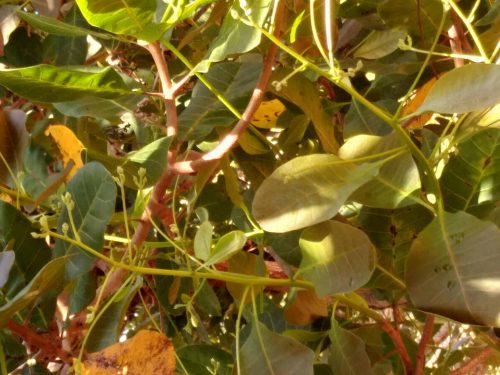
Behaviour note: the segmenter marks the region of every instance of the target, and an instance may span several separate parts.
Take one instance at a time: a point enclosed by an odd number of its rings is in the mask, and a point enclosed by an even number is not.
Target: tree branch
[[[405,375],[413,375],[413,368],[411,360],[409,354],[403,341],[400,332],[395,328],[387,321],[384,318],[378,321],[381,325],[381,328],[389,335],[392,340],[399,355],[403,363],[405,370]]]
[[[184,161],[178,161],[170,168],[174,173],[181,174],[188,174],[193,173],[212,161],[221,159],[237,142],[250,123],[256,111],[261,103],[272,72],[278,47],[273,43],[271,43],[266,57],[261,75],[248,104],[240,119],[230,133],[227,134],[215,148],[204,154],[199,159]],[[276,37],[280,33],[284,9],[284,1],[280,1],[278,5],[275,22],[274,34]]]
[[[158,71],[158,75],[161,83],[163,95],[165,103],[165,113],[167,117],[166,132],[166,136],[176,136],[178,132],[178,126],[177,111],[175,101],[175,95],[172,89],[172,84],[167,64],[162,50],[158,41],[148,44],[147,48],[152,56]]]
[[[53,358],[58,357],[66,363],[70,363],[72,359],[72,355],[56,345],[53,341],[48,339],[37,333],[27,326],[19,324],[12,320],[7,323],[7,328],[13,333],[20,337],[29,345],[35,346],[41,350],[44,355],[48,358]]]
[[[432,315],[427,315],[421,339],[419,343],[417,352],[415,370],[415,375],[424,375],[425,365],[425,352],[427,345],[432,337],[432,334],[434,326],[435,317]]]
[[[483,364],[494,352],[494,350],[491,346],[484,349],[474,357],[464,364],[463,366],[456,370],[451,372],[450,375],[466,375],[471,374],[472,370],[479,365]]]

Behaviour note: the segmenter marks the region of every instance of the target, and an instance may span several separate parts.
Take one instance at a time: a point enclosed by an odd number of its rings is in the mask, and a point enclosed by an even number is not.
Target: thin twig
[[[423,375],[425,368],[425,354],[426,348],[428,344],[431,339],[434,326],[435,317],[432,315],[427,315],[421,339],[419,343],[417,352],[415,370],[415,375]]]
[[[400,331],[395,328],[387,320],[382,319],[378,321],[381,325],[381,328],[389,335],[392,340],[399,355],[403,363],[405,370],[405,375],[413,375],[413,368],[411,360],[409,354],[401,336]]]
[[[464,364],[463,366],[456,370],[451,372],[450,375],[466,375],[471,374],[472,370],[478,366],[482,364],[494,353],[494,349],[492,347],[488,347],[484,349],[474,357]]]
[[[264,94],[270,78],[274,64],[277,51],[277,47],[273,42],[268,51],[260,78],[253,92],[249,102],[241,118],[234,127],[221,141],[215,148],[204,154],[199,158],[195,160],[181,161],[176,162],[170,169],[177,174],[189,174],[195,172],[208,163],[221,158],[235,145],[240,137],[247,128],[264,97]],[[284,1],[280,1],[278,5],[278,10],[276,15],[275,24],[274,35],[278,35],[281,29],[284,7]]]

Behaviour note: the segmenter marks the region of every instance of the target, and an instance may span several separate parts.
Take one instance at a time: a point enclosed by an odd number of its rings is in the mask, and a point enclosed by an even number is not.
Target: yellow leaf
[[[417,110],[423,102],[431,89],[438,79],[435,76],[423,85],[416,89],[412,96],[408,100],[404,105],[402,113],[402,117],[408,115]],[[404,127],[408,129],[415,129],[422,128],[433,115],[430,113],[426,113],[412,118],[404,124]]]
[[[259,128],[270,129],[275,127],[277,119],[281,113],[285,110],[285,106],[277,99],[273,99],[273,100],[262,102],[254,115],[252,119],[252,124]]]
[[[65,168],[71,160],[72,162],[73,160],[74,166],[68,176],[68,181],[75,174],[77,170],[83,166],[83,162],[81,157],[81,153],[84,148],[84,146],[72,131],[64,125],[51,125],[45,130],[44,134],[51,137],[57,147],[63,161]]]
[[[160,333],[155,331],[141,330],[134,337],[122,343],[115,344],[106,348],[101,351],[89,354],[86,359],[81,365],[81,375],[114,375],[118,374],[137,375],[154,375],[158,374],[167,375],[174,374],[175,368],[175,355],[173,346],[171,342],[167,337]]]

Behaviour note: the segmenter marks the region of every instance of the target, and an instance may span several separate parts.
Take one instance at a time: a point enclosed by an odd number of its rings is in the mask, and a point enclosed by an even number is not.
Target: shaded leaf
[[[315,154],[293,159],[276,169],[261,185],[255,195],[252,209],[254,217],[265,231],[281,233],[310,226],[331,218],[335,215],[351,193],[378,173],[380,167],[379,163],[361,164],[342,160],[333,155]]]
[[[447,210],[454,212],[462,210],[477,215],[484,211],[491,211],[500,197],[500,129],[493,128],[484,130],[474,135],[457,146],[457,150],[450,158],[444,170],[440,180]]]
[[[34,101],[43,102],[56,102],[69,101],[88,96],[93,96],[110,99],[132,94],[120,76],[112,69],[108,67],[97,73],[92,73],[55,67],[48,65],[38,65],[32,67],[16,69],[11,69],[0,71],[0,84],[17,94]]]
[[[287,321],[292,324],[303,325],[311,323],[318,317],[324,317],[328,316],[327,302],[324,298],[320,299],[313,290],[299,290],[295,296],[293,301],[285,307],[284,314]]]
[[[89,163],[80,169],[67,185],[67,192],[71,194],[75,207],[71,213],[77,234],[73,233],[73,228],[69,227],[68,236],[72,238],[78,235],[82,242],[97,251],[101,251],[103,244],[106,227],[114,211],[116,195],[116,186],[112,177],[104,167],[97,163]],[[69,257],[66,268],[68,277],[73,278],[81,275],[90,269],[95,258],[78,247],[57,238],[55,248],[56,253],[60,255],[65,254]],[[62,227],[64,223],[70,224],[69,213],[65,205],[58,220],[58,232],[62,234]]]
[[[204,375],[211,375],[215,373],[222,375],[232,375],[233,359],[231,354],[214,345],[198,344],[196,345],[187,345],[177,349],[176,353],[180,360],[179,361],[188,372],[189,374]],[[180,368],[178,372],[182,372]]]
[[[420,114],[427,111],[431,111],[445,113],[463,113],[481,110],[500,103],[500,92],[496,84],[500,79],[500,65],[490,64],[479,64],[473,63],[449,71],[442,76],[433,86],[430,90],[422,105],[418,108],[415,114]]]
[[[391,127],[355,99],[353,99],[345,118],[344,138],[347,139],[353,136],[361,134],[367,134],[381,136],[389,134],[392,131]],[[394,100],[383,100],[373,103],[382,108],[392,110],[394,106]]]
[[[183,139],[201,141],[217,126],[228,126],[237,120],[235,117],[202,82],[198,82],[193,90],[191,99],[189,105],[179,116],[179,136]],[[215,65],[206,75],[205,77],[221,94],[227,100],[240,111],[244,109],[259,77],[262,64],[261,56],[255,55],[249,55],[234,62],[226,62]]]
[[[137,277],[135,281],[132,285],[128,285],[114,300],[99,318],[95,324],[87,341],[86,350],[92,353],[103,349],[111,345],[113,345],[113,349],[121,351],[126,348],[115,346],[119,339],[125,324],[125,315],[133,298],[141,287],[143,282],[142,277]],[[151,353],[143,354],[147,357],[141,358],[144,362],[144,358],[150,358]],[[132,342],[133,347],[136,344]],[[138,351],[139,347],[134,349]],[[142,343],[142,339],[138,341]],[[131,358],[135,358],[133,355]]]
[[[4,286],[7,282],[9,278],[9,274],[15,262],[15,252],[11,250],[5,250],[1,252],[0,253],[0,288],[3,288]]]
[[[400,30],[384,30],[380,31],[376,30],[371,34],[369,35],[363,43],[354,53],[354,58],[374,59],[378,59],[391,53],[398,49],[399,41],[405,37],[406,33]]]
[[[375,267],[376,258],[374,247],[365,233],[353,226],[335,221],[327,221],[306,229],[302,232],[299,244],[301,248],[303,257],[298,272],[303,278],[312,282],[319,296],[323,297],[327,295],[350,292],[364,285],[370,278]]]
[[[406,282],[411,300],[417,308],[445,316],[466,323],[500,326],[500,301],[498,289],[498,279],[500,279],[500,255],[498,251],[500,240],[500,229],[492,223],[482,221],[471,215],[463,212],[445,213],[443,217],[434,219],[417,237],[411,247],[407,262]]]
[[[292,71],[292,69],[276,69],[272,74],[270,80],[272,84],[271,91],[276,95],[295,104],[310,118],[321,142],[323,149],[327,152],[336,154],[338,150],[339,146],[335,138],[335,132],[333,123],[322,105],[318,90],[314,84],[302,74],[298,73],[290,77],[289,76]],[[275,87],[277,82],[279,90]],[[286,78],[285,82],[282,81]]]
[[[142,168],[146,169],[146,175],[149,184],[153,184],[159,179],[166,168],[167,162],[166,163],[167,153],[173,137],[163,137],[148,144],[139,150],[128,154],[126,163],[131,162]]]
[[[13,176],[11,176],[8,169],[9,167],[15,175],[22,166],[22,156],[29,143],[29,135],[25,127],[26,117],[25,113],[19,109],[4,110],[0,108],[0,153],[4,160],[0,160],[0,182],[7,183],[11,181]],[[8,165],[8,168],[5,164],[6,161]]]
[[[40,64],[42,61],[42,45],[40,36],[34,33],[32,33],[25,27],[19,27],[13,32],[12,32],[9,38],[9,42],[5,46],[4,51],[4,55],[1,60],[3,62],[12,67],[22,67]]]
[[[64,258],[57,258],[45,264],[45,265],[26,286],[21,290],[11,299],[7,303],[0,307],[0,327],[6,324],[14,314],[27,307],[33,303],[43,294],[50,291],[57,290],[61,285],[63,278],[66,259]]]
[[[332,318],[332,325],[329,333],[329,337],[331,342],[329,362],[334,374],[343,375],[355,375],[364,374],[369,375],[374,373],[371,367],[370,360],[366,352],[363,340],[348,330],[341,328],[337,321]]]
[[[51,258],[51,251],[43,239],[37,239],[31,236],[31,232],[35,231],[30,221],[19,211],[14,207],[0,200],[0,247],[5,248],[9,244],[8,249],[15,251],[15,263],[21,273],[18,277],[22,279],[23,285],[29,282]]]
[[[310,349],[297,341],[289,337],[283,336],[271,331],[263,324],[259,322],[252,323],[250,335],[241,348],[240,353],[241,369],[241,373],[246,374],[250,374],[275,375],[279,374],[296,375],[313,375],[313,368],[314,352]]]
[[[175,350],[172,343],[167,337],[160,333],[155,331],[141,330],[128,340],[110,346],[98,352],[89,354],[84,361],[81,367],[82,375],[114,375],[118,373],[143,374],[157,374],[170,375],[174,374],[176,363],[175,354]]]
[[[251,275],[266,276],[261,267],[260,272],[259,271],[259,262],[260,260],[258,256],[254,254],[246,252],[238,252],[228,260],[229,265],[227,269],[231,272],[240,274]],[[241,301],[247,285],[239,283],[232,283],[228,282],[226,285],[227,289],[233,298],[237,301]],[[258,294],[264,287],[253,287],[254,294]],[[249,303],[248,299],[244,302]]]

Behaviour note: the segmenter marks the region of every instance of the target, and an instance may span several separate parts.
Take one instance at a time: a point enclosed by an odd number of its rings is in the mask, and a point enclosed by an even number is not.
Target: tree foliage
[[[500,361],[498,330],[500,323],[500,130],[499,1],[473,0],[300,1],[268,0],[232,1],[78,0],[74,1],[10,1],[1,6],[0,141],[0,373],[62,373],[113,374],[118,371],[171,374],[461,374],[494,371]]]

